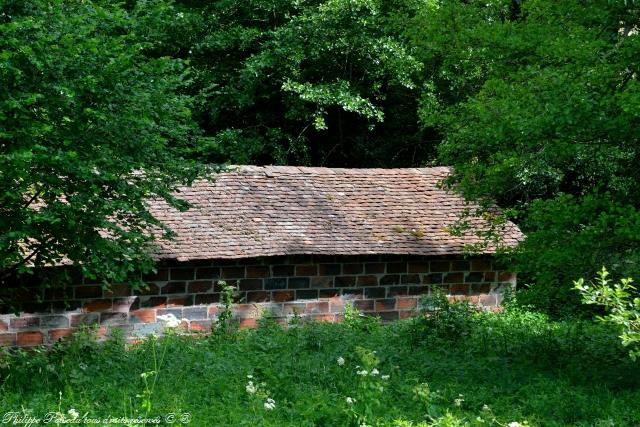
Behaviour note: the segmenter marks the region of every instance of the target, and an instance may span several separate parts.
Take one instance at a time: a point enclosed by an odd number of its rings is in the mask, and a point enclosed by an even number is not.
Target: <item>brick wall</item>
[[[227,261],[203,261],[187,263],[167,263],[158,266],[158,273],[145,278],[149,289],[134,290],[129,284],[115,284],[109,291],[79,278],[76,284],[57,289],[46,289],[37,293],[21,290],[17,297],[23,304],[23,311],[17,316],[4,310],[0,315],[0,345],[27,346],[50,344],[68,335],[80,325],[97,325],[99,334],[106,335],[111,328],[121,328],[129,338],[162,332],[163,325],[156,317],[160,315],[173,314],[182,321],[181,328],[191,331],[209,331],[220,310],[220,280],[239,286],[233,311],[243,327],[252,327],[265,308],[284,323],[297,314],[303,319],[340,321],[347,303],[366,313],[375,313],[385,320],[404,318],[413,314],[421,296],[438,287],[453,300],[467,300],[490,309],[500,305],[503,289],[515,286],[515,274],[496,270],[490,258],[465,259],[440,257],[378,256],[327,257],[293,256]]]

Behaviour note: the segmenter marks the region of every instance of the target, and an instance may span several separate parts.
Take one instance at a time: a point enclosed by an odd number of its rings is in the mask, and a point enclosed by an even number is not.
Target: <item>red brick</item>
[[[220,294],[216,293],[212,294],[208,293],[210,294],[199,294],[195,295],[195,305],[201,305],[205,304],[206,305],[210,304],[217,303],[220,301]]]
[[[16,333],[0,333],[0,346],[12,346],[16,345]]]
[[[340,295],[340,289],[332,288],[334,289],[320,289],[319,292],[319,298],[328,298],[339,297]]]
[[[450,271],[450,262],[446,261],[431,261],[430,264],[430,272],[446,272]]]
[[[209,306],[207,310],[208,312],[208,317],[210,318],[214,318],[218,316],[219,311],[219,307],[216,305],[211,305],[213,306]]]
[[[254,304],[235,304],[233,307],[234,314],[241,318],[257,318],[260,314],[260,309],[258,305]]]
[[[365,273],[370,274],[381,274],[385,272],[385,264],[383,263],[369,263],[365,264]]]
[[[198,268],[196,271],[196,279],[198,280],[203,279],[207,280],[218,279],[220,278],[220,268],[216,267],[205,267],[203,268]]]
[[[257,319],[253,318],[243,318],[245,319],[240,319],[240,320],[239,324],[240,328],[256,328],[257,326]]]
[[[332,277],[318,276],[320,277],[311,277],[310,280],[310,284],[311,288],[330,288],[334,286],[334,278]]]
[[[133,323],[156,323],[156,309],[138,309],[130,312],[130,318]]]
[[[128,312],[139,308],[139,300],[135,297],[130,297],[128,298],[113,299],[112,311],[116,312]]]
[[[186,283],[184,282],[169,282],[167,283],[161,287],[161,294],[168,294],[185,293],[186,291]]]
[[[384,312],[375,313],[381,318],[382,321],[394,321],[399,319],[399,312],[397,311],[386,311]]]
[[[159,270],[158,268],[156,273],[151,272],[142,276],[142,280],[146,282],[157,281],[167,281],[169,278],[169,270],[165,268],[160,268]]]
[[[168,297],[166,303],[166,307],[176,307],[189,306],[193,305],[193,296],[191,295],[187,295],[183,296],[180,296]]]
[[[329,302],[311,302],[306,304],[306,312],[314,314],[319,313],[328,313],[329,311]]]
[[[498,275],[498,281],[501,282],[511,282],[515,280],[516,278],[516,274],[512,272],[500,272]]]
[[[470,270],[470,265],[469,261],[459,260],[455,260],[457,261],[452,261],[451,266],[451,271],[466,272]]]
[[[70,327],[76,327],[82,325],[91,325],[99,323],[99,313],[87,313],[85,314],[72,314],[70,317]]]
[[[244,278],[245,276],[245,269],[242,265],[241,267],[225,267],[221,268],[221,277],[227,279],[231,278],[232,279],[237,279]]]
[[[66,328],[62,329],[53,329],[48,331],[48,336],[50,341],[54,342],[69,336],[74,332],[74,329],[69,328]]]
[[[212,321],[210,320],[194,320],[190,322],[190,331],[206,332],[210,332],[212,327]]]
[[[132,287],[127,284],[115,284],[110,287],[110,289],[104,291],[104,297],[124,297],[132,295]]]
[[[159,295],[160,291],[158,285],[154,283],[147,283],[146,286],[136,289],[134,289],[134,295]]]
[[[251,303],[258,302],[266,302],[270,301],[270,293],[266,291],[249,291],[251,292],[247,292],[247,302]]]
[[[341,273],[341,264],[320,264],[319,267],[319,274],[322,275],[331,276],[340,275]]]
[[[91,312],[110,311],[112,308],[112,299],[97,299],[95,300],[91,300],[84,303],[83,308],[84,312]]]
[[[3,332],[8,330],[8,324],[5,322],[1,320],[0,321],[0,332]]]
[[[367,300],[358,300],[354,301],[353,306],[355,308],[361,311],[370,311],[374,310],[374,302],[375,301],[366,299]]]
[[[453,295],[465,295],[469,294],[470,290],[470,285],[466,284],[452,284],[450,287],[450,293]]]
[[[262,278],[269,277],[270,273],[269,268],[268,266],[247,266],[246,269],[246,277],[249,278]]]
[[[102,293],[103,291],[101,286],[76,286],[75,289],[75,298],[82,299],[89,298],[98,298],[102,297]]]
[[[195,268],[170,268],[170,280],[174,281],[177,280],[194,280],[195,276]]]
[[[414,311],[400,311],[399,314],[399,319],[407,319],[419,315]]]
[[[411,273],[428,273],[429,271],[429,266],[428,262],[424,261],[425,262],[409,262],[408,265],[408,272]]]
[[[10,319],[10,325],[12,329],[21,329],[37,327],[40,325],[40,317],[21,317],[19,318],[14,318]]]
[[[293,276],[294,274],[294,266],[292,265],[274,265],[272,268],[273,272],[273,276],[280,276],[278,277],[287,276]]]
[[[396,299],[397,305],[398,310],[413,310],[416,308],[417,304],[417,300],[416,298],[412,298],[406,297],[407,298],[400,297]]]
[[[406,273],[407,271],[407,263],[405,262],[389,262],[391,263],[387,263],[386,270],[387,273]]]
[[[492,282],[495,281],[496,275],[496,273],[492,271],[490,272],[484,272],[484,281],[488,282]]]
[[[360,264],[350,263],[348,264],[344,264],[343,267],[343,274],[347,275],[354,274],[360,274],[364,271],[364,267],[363,264]]]
[[[43,344],[44,336],[42,332],[38,331],[27,331],[23,332],[18,332],[16,341],[18,346],[32,346],[39,345]]]
[[[294,299],[294,291],[275,291],[273,292],[272,293],[272,301],[277,302],[293,301]]]
[[[337,297],[330,299],[330,310],[328,310],[332,313],[343,313],[345,309],[345,302],[338,297]]]
[[[334,322],[335,320],[335,316],[331,314],[312,314],[310,318],[314,321],[329,322]]]
[[[288,302],[290,303],[285,303],[283,307],[283,314],[287,315],[291,315],[295,314],[300,315],[306,314],[306,312],[307,304],[303,303],[293,302]]]
[[[316,276],[318,273],[318,269],[317,265],[313,264],[308,264],[306,265],[296,265],[295,268],[295,276]]]
[[[496,300],[494,296],[495,295],[491,295],[483,294],[479,296],[479,303],[485,306],[496,306]]]
[[[488,271],[492,270],[491,261],[487,260],[472,260],[471,263],[471,271]]]
[[[213,288],[213,281],[203,280],[199,280],[201,281],[197,281],[189,282],[187,286],[188,286],[188,292],[191,293],[205,293],[211,291]]]
[[[364,276],[358,276],[357,279],[357,286],[374,286],[378,285],[378,280],[376,276],[370,275],[366,275]]]
[[[461,273],[447,273],[444,277],[443,282],[446,283],[459,283],[463,282],[464,278],[464,274],[460,272]]]
[[[263,289],[263,281],[260,279],[241,279],[239,282],[239,289],[243,291],[254,290],[259,290]]]
[[[375,311],[379,312],[386,311],[394,310],[395,308],[395,304],[396,300],[394,298],[390,298],[388,299],[384,299],[376,300],[375,303]]]

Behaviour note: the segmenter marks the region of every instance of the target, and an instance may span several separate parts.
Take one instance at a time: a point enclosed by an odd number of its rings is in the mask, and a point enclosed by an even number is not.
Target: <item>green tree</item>
[[[149,55],[167,55],[188,59],[193,70],[193,82],[189,90],[199,101],[195,116],[211,141],[203,155],[208,160],[247,163],[308,164],[334,166],[374,166],[415,165],[434,155],[430,132],[420,129],[417,116],[418,92],[416,81],[420,65],[406,46],[407,39],[401,31],[405,21],[416,13],[420,2],[409,0],[331,0],[325,1],[251,0],[187,1],[163,2],[163,13],[152,7],[142,25],[155,48],[147,51]]]
[[[514,258],[525,282],[533,284],[534,303],[552,309],[566,310],[558,300],[580,302],[570,290],[573,278],[592,276],[592,265],[607,264],[623,275],[637,275],[640,267],[640,76],[638,67],[640,56],[640,12],[637,2],[600,0],[587,2],[572,0],[559,2],[543,0],[507,1],[476,1],[442,0],[424,9],[410,29],[420,59],[428,65],[420,114],[424,125],[438,128],[444,138],[438,149],[441,162],[455,166],[454,185],[471,199],[495,201],[512,210],[527,237]]]
[[[128,12],[108,1],[4,0],[0,7],[0,189],[0,280],[45,265],[68,263],[79,265],[86,276],[121,282],[132,273],[153,269],[148,246],[163,227],[147,211],[145,200],[152,198],[165,199],[174,206],[185,207],[171,194],[178,183],[189,183],[202,168],[187,159],[197,148],[201,138],[190,117],[189,98],[176,92],[186,83],[183,65],[178,61],[167,58],[150,59],[142,54],[145,47],[136,31],[136,10]]]

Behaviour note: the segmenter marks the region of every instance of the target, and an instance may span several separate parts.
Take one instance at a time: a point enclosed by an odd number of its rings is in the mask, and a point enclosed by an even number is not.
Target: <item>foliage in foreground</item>
[[[343,324],[307,323],[284,329],[265,317],[259,329],[236,333],[216,332],[205,338],[184,337],[172,332],[161,338],[152,337],[128,348],[122,340],[115,338],[97,345],[90,334],[82,334],[48,353],[43,350],[6,354],[1,364],[0,411],[15,411],[39,415],[51,411],[67,417],[152,416],[190,413],[191,425],[250,426],[475,426],[606,426],[632,426],[640,417],[640,369],[627,356],[613,331],[604,325],[583,321],[555,322],[540,314],[513,309],[501,314],[478,312],[464,305],[436,306],[438,314],[385,325],[351,312]]]
[[[637,293],[636,287],[632,285],[633,281],[631,278],[625,278],[612,284],[612,280],[608,279],[609,273],[604,266],[599,273],[597,281],[586,285],[582,278],[574,282],[574,286],[582,295],[584,303],[604,306],[609,312],[604,316],[600,316],[599,320],[616,325],[622,330],[621,338],[622,344],[629,347],[630,356],[635,360],[640,354],[640,298],[633,295]]]

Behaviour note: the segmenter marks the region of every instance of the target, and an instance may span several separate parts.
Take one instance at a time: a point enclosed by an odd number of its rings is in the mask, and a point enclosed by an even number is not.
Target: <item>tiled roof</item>
[[[445,191],[436,185],[450,172],[446,167],[394,169],[338,169],[313,167],[245,166],[232,171],[218,174],[214,181],[201,180],[180,190],[179,197],[193,203],[193,208],[181,213],[162,202],[151,202],[151,212],[178,235],[171,242],[161,241],[156,253],[158,258],[182,260],[252,257],[301,254],[328,255],[385,254],[438,255],[461,254],[464,245],[480,241],[471,233],[463,237],[453,237],[447,230],[467,206],[461,197]],[[502,232],[506,245],[515,245],[523,236],[514,224],[507,223]],[[471,220],[477,230],[487,224],[478,218]],[[484,252],[492,252],[496,248],[489,247]]]

